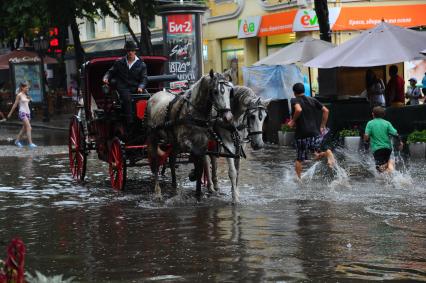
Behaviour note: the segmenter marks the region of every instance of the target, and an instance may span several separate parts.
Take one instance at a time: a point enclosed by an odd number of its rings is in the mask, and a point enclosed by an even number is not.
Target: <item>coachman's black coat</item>
[[[136,93],[137,88],[145,89],[147,84],[147,69],[146,65],[142,59],[137,60],[129,70],[127,63],[126,58],[127,57],[123,57],[114,62],[113,66],[105,73],[104,79],[116,79],[116,88],[120,94],[126,93]]]

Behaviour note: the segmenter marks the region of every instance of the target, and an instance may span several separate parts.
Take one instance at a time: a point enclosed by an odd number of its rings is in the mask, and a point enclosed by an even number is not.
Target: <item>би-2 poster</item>
[[[179,80],[187,80],[193,83],[195,81],[198,71],[198,67],[196,63],[195,44],[195,29],[194,24],[195,22],[194,15],[187,14],[168,15],[166,19],[167,23],[167,49],[169,57],[169,73],[177,75]]]

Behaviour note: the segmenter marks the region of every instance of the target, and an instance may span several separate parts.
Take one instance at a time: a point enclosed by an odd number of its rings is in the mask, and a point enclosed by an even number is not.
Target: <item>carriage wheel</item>
[[[126,165],[125,154],[123,146],[121,142],[118,138],[114,138],[111,144],[108,163],[109,163],[109,173],[112,187],[116,190],[123,190],[125,186],[126,178]]]
[[[77,117],[73,117],[70,123],[69,132],[69,144],[68,142],[69,155],[70,167],[73,178],[81,182],[83,181],[86,173],[87,155],[85,138],[82,124]]]

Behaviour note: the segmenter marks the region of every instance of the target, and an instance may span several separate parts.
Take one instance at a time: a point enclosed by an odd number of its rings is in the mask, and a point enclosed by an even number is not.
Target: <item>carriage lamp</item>
[[[40,58],[42,67],[42,81],[41,83],[42,89],[44,96],[42,108],[43,108],[43,120],[44,122],[48,122],[50,120],[48,108],[48,103],[46,89],[45,85],[46,81],[44,65],[44,55],[47,50],[48,50],[49,46],[49,41],[47,37],[41,36],[36,36],[38,37],[34,38],[33,43],[34,48],[37,52]]]

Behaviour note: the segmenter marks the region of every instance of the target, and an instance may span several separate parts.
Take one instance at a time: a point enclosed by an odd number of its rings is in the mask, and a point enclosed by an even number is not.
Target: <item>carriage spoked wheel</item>
[[[116,190],[120,191],[124,189],[126,180],[127,169],[126,164],[124,147],[122,143],[119,138],[113,138],[110,149],[108,162],[109,164],[109,173],[111,181],[111,186]]]
[[[69,154],[69,159],[71,172],[74,179],[80,182],[84,181],[84,179],[86,172],[87,158],[86,143],[84,133],[83,126],[81,122],[77,117],[72,117],[69,128],[69,140],[68,144]]]

